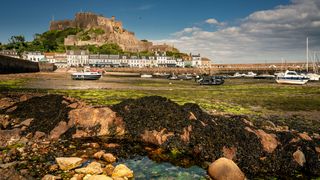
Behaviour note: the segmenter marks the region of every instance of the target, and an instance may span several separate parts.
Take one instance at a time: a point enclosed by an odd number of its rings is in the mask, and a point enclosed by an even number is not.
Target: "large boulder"
[[[75,172],[82,174],[101,174],[103,171],[101,167],[101,164],[97,162],[94,162],[90,163],[87,167],[76,169],[75,168]]]
[[[133,171],[129,169],[126,165],[122,164],[118,165],[117,165],[114,170],[112,174],[112,178],[132,178],[133,176]]]
[[[73,134],[73,138],[79,138],[97,136],[122,136],[125,132],[124,123],[121,117],[116,116],[116,113],[109,108],[105,107],[103,108],[83,107],[85,108],[76,109],[69,112],[69,119],[68,126],[77,128],[75,134]]]
[[[60,169],[65,171],[73,169],[78,167],[82,164],[82,160],[81,158],[73,157],[60,157],[56,158],[56,161],[60,168]]]
[[[210,177],[216,180],[243,180],[245,179],[245,175],[244,174],[240,169],[232,160],[225,158],[221,158],[215,161],[209,166],[208,173]]]

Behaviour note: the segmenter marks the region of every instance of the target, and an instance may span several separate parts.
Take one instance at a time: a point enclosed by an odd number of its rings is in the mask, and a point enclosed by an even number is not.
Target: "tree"
[[[17,35],[19,36],[10,36],[12,37],[8,40],[10,44],[15,44],[24,43],[25,41],[25,37],[21,35]]]

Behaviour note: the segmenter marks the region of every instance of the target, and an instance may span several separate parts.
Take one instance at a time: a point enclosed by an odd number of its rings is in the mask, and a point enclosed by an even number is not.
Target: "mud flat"
[[[247,178],[263,177],[267,176],[283,178],[311,178],[320,176],[320,137],[318,129],[308,129],[283,122],[278,122],[271,119],[251,120],[249,116],[235,115],[212,115],[204,111],[196,104],[190,103],[179,105],[169,99],[158,96],[152,96],[135,99],[128,99],[112,106],[95,106],[89,105],[80,100],[60,95],[29,94],[23,93],[2,93],[0,97],[1,120],[0,141],[2,150],[1,155],[2,169],[14,168],[17,176],[40,178],[47,174],[63,177],[75,176],[76,172],[70,169],[67,173],[51,166],[57,166],[54,158],[67,156],[80,157],[84,163],[95,158],[96,153],[102,150],[106,153],[111,153],[119,159],[133,157],[142,155],[159,162],[170,162],[178,166],[187,167],[198,165],[205,169],[213,162],[222,157],[234,161]],[[102,166],[108,166],[109,162],[97,160]]]

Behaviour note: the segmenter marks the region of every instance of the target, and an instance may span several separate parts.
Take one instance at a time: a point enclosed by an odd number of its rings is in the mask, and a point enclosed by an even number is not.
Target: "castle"
[[[75,45],[79,46],[88,45],[96,45],[100,46],[106,43],[115,43],[119,45],[124,51],[137,52],[142,51],[146,51],[152,46],[152,42],[145,42],[138,40],[133,32],[128,31],[122,27],[122,21],[116,21],[114,16],[107,18],[101,15],[99,15],[92,13],[86,12],[84,13],[77,13],[74,20],[68,20],[50,21],[50,30],[63,30],[69,28],[79,28],[83,30],[98,29],[102,29],[104,33],[96,35],[97,34],[89,34],[89,39],[81,39],[80,36],[82,34],[71,35],[64,39],[64,44],[67,46],[71,46]]]

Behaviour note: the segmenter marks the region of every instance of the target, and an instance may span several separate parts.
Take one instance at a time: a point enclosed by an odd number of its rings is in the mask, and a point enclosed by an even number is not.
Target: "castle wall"
[[[50,30],[63,30],[69,28],[74,28],[76,27],[74,21],[72,20],[61,20],[57,21],[51,21],[50,24]]]

